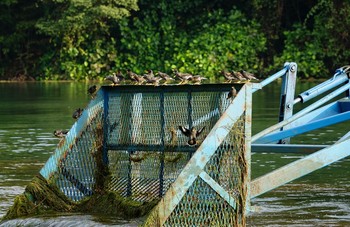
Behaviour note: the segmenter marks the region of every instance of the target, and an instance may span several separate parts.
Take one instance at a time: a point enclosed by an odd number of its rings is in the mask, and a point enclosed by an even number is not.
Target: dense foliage
[[[125,70],[129,68],[141,74],[147,69],[151,69],[169,72],[173,69],[204,75],[213,78],[223,69],[244,69],[259,74],[262,78],[281,68],[285,61],[294,61],[298,63],[299,76],[307,78],[312,77],[317,78],[330,77],[336,68],[349,63],[350,55],[349,20],[350,5],[349,1],[314,0],[304,1],[262,0],[242,1],[214,0],[210,1],[202,0],[185,1],[181,0],[170,1],[164,0],[49,0],[5,0],[0,2],[0,79],[12,78],[21,75],[29,76],[39,79],[71,79],[75,80],[96,79],[119,69]]]

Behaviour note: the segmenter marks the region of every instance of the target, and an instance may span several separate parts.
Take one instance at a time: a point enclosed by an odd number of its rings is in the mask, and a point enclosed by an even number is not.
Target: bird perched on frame
[[[238,71],[237,71],[232,71],[232,73],[239,81],[243,81],[247,79],[242,75],[242,73]]]
[[[158,83],[163,79],[160,77],[155,77],[152,70],[148,70],[148,73],[143,75],[143,77],[146,81],[147,83],[152,84],[156,86],[160,84]]]
[[[66,136],[68,132],[68,130],[55,130],[53,134],[55,134],[53,135],[59,138],[62,138]]]
[[[77,119],[81,116],[84,109],[79,108],[77,109],[73,112],[73,113],[72,117],[75,119]]]
[[[106,77],[105,80],[108,80],[112,82],[113,83],[112,86],[114,86],[120,84],[120,82],[124,80],[125,78],[121,72],[120,70],[116,73],[118,74],[114,73],[113,74]]]
[[[243,76],[245,78],[250,81],[251,80],[258,80],[255,76],[255,75],[246,71],[242,70],[240,72]]]
[[[197,139],[203,131],[205,128],[205,126],[198,130],[193,127],[190,129],[188,129],[182,126],[179,126],[180,131],[187,137],[189,138],[188,143],[187,141],[188,145],[193,146],[197,144]]]
[[[159,71],[158,70],[157,75],[159,75],[163,80],[164,78],[165,82],[172,81],[176,80],[167,74]]]
[[[193,83],[194,81],[194,84],[200,84],[202,80],[206,80],[208,79],[200,75],[195,75],[190,78],[190,79]]]
[[[231,99],[231,103],[232,102],[234,98],[235,98],[237,94],[237,91],[233,86],[227,95],[227,99]]]
[[[236,80],[236,78],[233,73],[222,70],[222,71],[219,72],[224,76],[224,77],[226,80],[226,82],[232,82],[232,80]]]
[[[91,97],[92,95],[92,98],[97,90],[97,86],[95,85],[93,85],[89,87],[87,91],[88,93],[88,95],[89,93]]]
[[[127,74],[130,78],[130,79],[138,84],[143,84],[141,83],[145,82],[145,79],[141,76],[133,72],[129,69],[127,70]]]
[[[178,72],[179,71],[175,69],[174,71],[175,75],[176,78],[180,80],[180,84],[188,82],[193,76],[193,75],[188,73],[184,73]]]

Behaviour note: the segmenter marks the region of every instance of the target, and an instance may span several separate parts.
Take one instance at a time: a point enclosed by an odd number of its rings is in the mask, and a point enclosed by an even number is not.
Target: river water
[[[74,122],[72,115],[75,109],[86,106],[90,98],[86,92],[89,84],[68,82],[35,82],[31,83],[0,83],[0,218],[4,215],[13,202],[15,196],[23,192],[24,188],[39,171],[43,165],[53,152],[59,140],[53,136],[53,131],[57,129],[69,129]],[[255,212],[249,213],[247,226],[350,226],[350,178],[349,159],[345,159],[258,197],[252,200],[252,205],[256,208]],[[21,225],[28,226],[97,226],[110,225],[121,226],[138,225],[138,220],[126,221],[117,218],[82,214],[62,214],[55,217],[47,216],[15,220],[10,222],[2,223],[3,226]],[[278,109],[280,84],[276,82],[255,93],[253,97],[253,134],[275,123],[278,118]],[[304,156],[303,155],[290,153],[286,154],[276,153],[258,153],[252,155],[252,179]],[[348,122],[311,132],[297,138],[292,142],[312,144],[332,144],[350,129],[350,124]],[[297,87],[297,92],[303,91],[315,85],[314,83],[300,83]],[[296,109],[303,107],[299,105]]]

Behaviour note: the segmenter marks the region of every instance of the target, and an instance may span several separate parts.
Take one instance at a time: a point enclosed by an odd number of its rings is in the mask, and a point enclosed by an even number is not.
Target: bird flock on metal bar
[[[204,80],[208,79],[200,75],[195,75],[188,73],[180,72],[176,69],[173,71],[174,77],[162,72],[158,71],[155,76],[152,70],[147,70],[147,74],[139,75],[128,69],[126,73],[132,83],[136,85],[147,84],[155,85],[155,86],[159,85],[160,81],[164,81],[163,84],[170,82],[175,83],[173,82],[179,81],[178,85],[179,84],[185,84],[189,83],[196,84],[200,84]],[[234,82],[238,83],[246,81],[259,80],[253,74],[243,70],[237,71],[227,71],[223,70],[219,72],[225,79],[225,82],[228,83]],[[189,129],[183,126],[178,126],[178,128],[184,136],[188,137],[187,144],[191,146],[197,145],[197,139],[203,131],[205,127],[197,129],[193,127]],[[127,79],[119,69],[116,73],[111,74],[113,75],[109,75],[104,79],[111,81],[113,86],[119,85],[123,81]],[[68,130],[55,130],[53,134],[59,138],[64,138],[68,134]],[[227,95],[227,99],[233,101],[237,94],[235,87],[232,87]],[[87,93],[93,98],[95,95],[97,90],[97,85],[93,85],[88,88]],[[84,109],[78,108],[73,112],[72,117],[77,120],[83,113]]]
[[[131,82],[137,85],[146,84],[156,85],[155,86],[159,85],[162,80],[164,85],[170,82],[174,82],[179,81],[178,85],[179,84],[186,84],[190,82],[193,84],[201,84],[202,81],[208,79],[206,77],[199,75],[194,75],[190,73],[184,72],[179,72],[177,69],[173,70],[173,76],[163,72],[158,71],[157,73],[154,73],[153,70],[147,70],[147,73],[140,75],[134,72],[127,68],[126,74]],[[258,80],[253,74],[243,70],[237,71],[228,71],[222,70],[219,74],[223,75],[227,82],[241,82],[245,81]],[[105,80],[111,81],[113,86],[118,85],[123,81],[128,78],[123,74],[121,70],[118,70],[117,72],[107,76]]]

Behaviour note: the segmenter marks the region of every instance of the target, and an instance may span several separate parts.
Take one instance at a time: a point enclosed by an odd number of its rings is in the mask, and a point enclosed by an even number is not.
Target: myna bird
[[[145,82],[145,79],[141,76],[133,72],[129,69],[127,70],[127,74],[130,78],[130,79],[138,84],[143,84],[141,83]]]
[[[166,81],[164,82],[172,81],[176,80],[167,74],[159,71],[156,73],[162,78]]]
[[[238,71],[237,71],[232,71],[232,73],[239,81],[243,81],[247,79],[242,75],[242,73]]]
[[[197,137],[202,133],[205,128],[205,126],[202,128],[198,130],[197,130],[193,127],[190,129],[188,129],[182,126],[179,126],[180,131],[187,137],[189,138],[188,142],[188,145],[193,146],[197,144]]]
[[[62,138],[66,136],[68,132],[68,130],[55,130],[53,134],[55,134],[53,135],[59,138]]]
[[[84,109],[79,108],[75,110],[72,116],[74,119],[77,119],[81,116]]]
[[[200,84],[202,80],[204,80],[208,79],[200,75],[195,75],[190,78],[190,79],[193,83],[194,81],[194,84]]]
[[[246,71],[242,70],[240,72],[243,76],[245,78],[248,80],[258,80],[255,76],[255,75]]]
[[[179,72],[175,69],[174,71],[175,75],[175,77],[179,79],[181,82],[179,83],[183,83],[188,81],[192,79],[191,78],[194,76],[191,74],[187,73],[183,73]]]
[[[233,86],[227,95],[227,99],[231,99],[231,103],[234,98],[235,98],[237,94],[237,91]]]
[[[116,73],[113,73],[113,74],[106,77],[105,80],[108,80],[112,82],[114,84],[112,84],[113,86],[119,84],[120,84],[121,81],[124,80],[124,76],[122,75],[121,71],[118,71],[117,75]]]
[[[162,80],[162,78],[160,77],[155,77],[153,71],[154,70],[148,70],[147,69],[148,73],[143,75],[143,77],[146,81],[147,83],[157,85],[159,84],[160,80]]]
[[[231,81],[236,79],[236,78],[233,73],[222,70],[222,71],[219,72],[224,76],[224,77],[226,80],[226,82],[231,82]]]
[[[97,86],[95,85],[93,85],[89,87],[87,91],[89,95],[90,94],[92,97],[94,95],[97,90]]]

